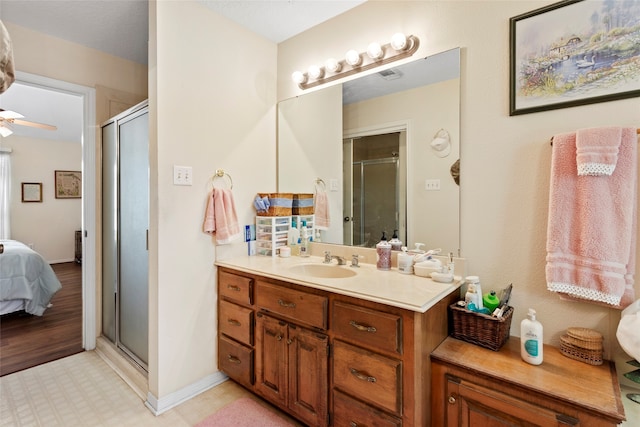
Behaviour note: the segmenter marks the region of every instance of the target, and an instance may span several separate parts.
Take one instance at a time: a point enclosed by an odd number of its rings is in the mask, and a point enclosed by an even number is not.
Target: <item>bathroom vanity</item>
[[[430,424],[430,353],[448,336],[447,307],[459,297],[458,284],[438,283],[426,278],[400,274],[396,270],[381,271],[366,263],[359,268],[323,264],[321,257],[299,258],[254,257],[218,261],[218,367],[233,380],[310,426],[424,426]]]
[[[616,426],[625,419],[624,411],[614,364],[607,361],[602,365],[594,366],[565,357],[558,349],[548,345],[544,346],[544,362],[538,366],[529,365],[520,358],[520,340],[516,337],[510,337],[505,346],[496,352],[449,337],[432,353],[432,426],[458,426],[481,425],[501,426],[524,425],[551,426]]]

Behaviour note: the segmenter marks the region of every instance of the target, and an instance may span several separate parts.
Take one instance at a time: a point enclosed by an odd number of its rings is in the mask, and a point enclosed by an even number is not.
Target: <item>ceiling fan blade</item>
[[[24,116],[16,112],[8,110],[4,110],[0,109],[0,118],[9,119],[17,119],[24,118]]]
[[[39,128],[49,130],[57,130],[57,127],[52,125],[46,124],[17,119],[9,119],[8,121],[13,124],[27,126]]]

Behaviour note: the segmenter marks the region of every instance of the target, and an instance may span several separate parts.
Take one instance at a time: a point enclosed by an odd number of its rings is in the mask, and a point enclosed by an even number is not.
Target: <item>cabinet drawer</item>
[[[250,309],[222,300],[219,303],[219,331],[247,345],[253,345],[253,311]]]
[[[366,308],[340,301],[333,302],[332,317],[332,328],[337,336],[349,341],[355,341],[369,347],[377,348],[383,351],[394,352],[398,354],[402,354],[402,320],[401,316],[386,313]]]
[[[219,274],[219,291],[220,295],[243,304],[253,305],[253,279],[221,271]]]
[[[402,421],[379,410],[354,399],[336,390],[333,393],[333,403],[334,407],[333,414],[333,425],[338,426],[359,426],[382,427],[402,427]]]
[[[297,323],[304,323],[316,328],[327,329],[327,319],[328,297],[316,295],[263,282],[258,282],[256,289],[256,303],[258,307],[293,320]]]
[[[392,359],[340,341],[335,339],[334,343],[333,370],[333,379],[335,387],[356,397],[400,416],[402,415],[402,361]]]
[[[240,383],[248,387],[252,385],[254,381],[254,350],[246,347],[241,344],[231,340],[221,335],[219,339],[218,358],[219,369],[225,373],[231,378]]]

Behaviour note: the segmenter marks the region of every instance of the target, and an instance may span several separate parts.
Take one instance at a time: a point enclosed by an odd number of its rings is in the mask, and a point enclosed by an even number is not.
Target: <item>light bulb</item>
[[[306,82],[307,78],[305,74],[300,71],[294,71],[296,72],[292,73],[292,80],[297,84],[302,84]]]
[[[353,50],[349,50],[345,55],[345,60],[349,65],[354,66],[359,66],[362,61],[362,59],[360,55],[357,51]]]
[[[342,67],[341,63],[337,61],[337,60],[333,58],[329,58],[326,62],[325,65],[325,69],[330,72],[335,73],[340,71]]]
[[[309,77],[313,79],[317,79],[322,78],[324,74],[324,70],[316,65],[313,65],[309,67],[308,72]]]
[[[398,51],[405,50],[407,47],[407,40],[406,36],[402,33],[396,33],[391,37],[391,41],[390,43],[394,50]]]
[[[382,58],[384,53],[379,43],[375,42],[371,42],[373,43],[370,43],[367,49],[367,55],[372,59],[377,60]]]

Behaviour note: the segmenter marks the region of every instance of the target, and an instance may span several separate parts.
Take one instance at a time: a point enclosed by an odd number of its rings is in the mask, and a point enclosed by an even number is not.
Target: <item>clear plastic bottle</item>
[[[302,221],[302,226],[300,232],[300,256],[303,257],[309,257],[309,236],[306,224],[306,221]]]
[[[520,337],[521,341],[521,356],[524,361],[533,365],[540,365],[543,361],[543,327],[541,323],[536,320],[536,310],[529,308],[527,318],[523,319],[521,323],[521,333]]]

